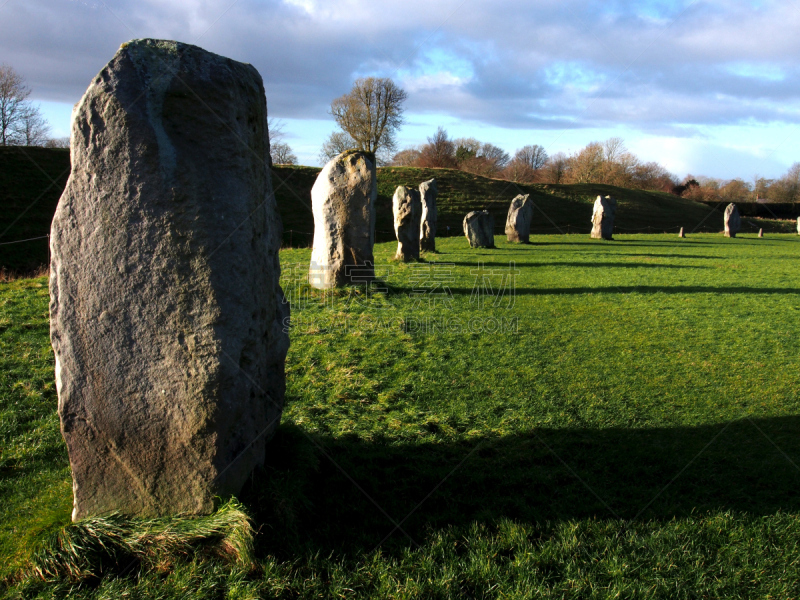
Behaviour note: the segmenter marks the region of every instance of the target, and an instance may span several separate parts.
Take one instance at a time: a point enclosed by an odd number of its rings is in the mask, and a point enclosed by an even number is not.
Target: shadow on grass
[[[643,429],[540,429],[503,437],[479,437],[468,440],[401,443],[378,439],[371,441],[306,434],[294,425],[283,425],[269,446],[267,467],[252,478],[242,497],[262,529],[261,551],[284,556],[302,550],[323,553],[369,551],[386,538],[382,547],[391,552],[415,545],[406,535],[420,543],[433,529],[508,518],[529,523],[591,518],[637,520],[668,520],[695,512],[735,510],[757,515],[800,510],[800,417],[748,419],[708,426]],[[430,431],[448,426],[444,423],[431,424]],[[406,532],[395,530],[395,522]]]
[[[623,261],[615,262],[604,262],[588,260],[586,261],[560,262],[553,261],[551,262],[535,262],[513,261],[516,267],[568,267],[591,268],[655,268],[678,269],[707,269],[711,267],[700,265],[686,265],[628,262]],[[503,267],[507,269],[512,261],[505,262],[493,261],[480,261],[483,266]],[[449,264],[474,268],[479,264],[475,262],[452,261],[448,263],[444,262],[442,264]]]
[[[626,294],[630,293],[647,294],[663,293],[668,294],[692,294],[696,293],[719,294],[757,294],[761,295],[780,294],[800,294],[800,288],[779,288],[732,286],[723,287],[703,286],[638,286],[613,286],[577,287],[563,288],[526,288],[516,287],[512,295],[569,295],[592,294]],[[474,288],[450,287],[450,292],[455,296],[461,296],[469,298]],[[413,287],[390,286],[391,294],[402,294],[410,296],[415,292]],[[504,294],[510,294],[507,289]],[[506,263],[503,267],[508,268]]]

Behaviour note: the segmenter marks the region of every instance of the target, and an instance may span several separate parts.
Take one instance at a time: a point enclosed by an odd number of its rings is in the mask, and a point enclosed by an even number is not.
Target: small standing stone
[[[760,228],[759,231],[758,236],[759,238],[763,238],[763,228]]]
[[[684,232],[684,228],[682,227],[681,227],[679,232],[679,236],[680,238],[684,238],[686,237]]]
[[[741,225],[741,221],[737,207],[734,203],[730,203],[725,209],[724,218],[724,236],[726,237],[735,238],[736,234],[739,230]]]
[[[420,233],[420,249],[423,251],[435,252],[436,248],[435,245],[437,214],[437,207],[436,203],[438,192],[437,184],[435,178],[419,184],[419,191],[421,198],[422,209]]]
[[[590,238],[612,240],[617,201],[612,196],[597,196],[596,200],[594,204],[592,219],[593,226]]]
[[[487,210],[481,211],[473,211],[467,214],[463,221],[463,225],[464,233],[468,240],[471,248],[483,247],[490,248],[494,248],[494,220],[491,214]]]
[[[505,229],[508,242],[516,242],[529,243],[530,227],[533,216],[533,203],[529,199],[529,195],[517,195],[512,201],[509,208]]]
[[[421,206],[420,193],[416,190],[403,186],[398,186],[393,197],[394,228],[398,242],[397,252],[395,258],[407,262],[419,259],[420,247],[420,220]]]
[[[354,283],[359,284],[374,278],[375,202],[377,198],[377,189],[375,165],[365,153],[353,150],[342,153],[328,162],[319,174],[311,191],[314,226],[314,237],[309,272],[309,285],[318,289],[326,289]]]
[[[800,216],[798,216],[797,219],[797,230],[799,236],[800,234]]]

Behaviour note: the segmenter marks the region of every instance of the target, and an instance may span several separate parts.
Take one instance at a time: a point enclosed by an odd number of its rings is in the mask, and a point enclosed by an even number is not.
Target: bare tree
[[[397,153],[392,157],[391,164],[393,166],[417,166],[421,154],[419,149],[415,147],[409,147],[411,148],[406,148]]]
[[[325,164],[346,150],[354,149],[357,145],[351,136],[345,132],[333,132],[328,139],[324,142],[320,152],[319,158],[321,165]]]
[[[70,148],[70,137],[62,137],[60,138],[50,138],[45,142],[44,146],[48,148]]]
[[[41,146],[45,145],[49,138],[50,126],[41,114],[38,107],[28,104],[21,109],[20,116],[14,126],[14,136],[19,144],[27,146]]]
[[[292,151],[291,147],[286,142],[276,142],[270,144],[270,153],[272,164],[283,165],[297,165],[297,156]]]
[[[440,126],[434,136],[428,138],[428,143],[423,146],[420,152],[419,162],[419,166],[433,168],[455,168],[457,165],[455,153],[456,149],[454,142],[449,139],[446,131]]]
[[[489,143],[483,143],[478,154],[479,157],[483,158],[494,166],[497,171],[507,166],[510,161],[509,155],[501,148]]]
[[[598,142],[592,142],[575,154],[569,158],[568,173],[567,179],[569,183],[597,183],[601,182],[604,163],[605,163],[603,145]]]
[[[563,183],[566,178],[570,163],[570,160],[564,153],[560,152],[548,158],[547,164],[543,167],[544,174],[544,178],[548,183],[557,184]]]
[[[534,171],[542,168],[545,164],[547,162],[548,156],[545,148],[539,145],[527,145],[515,152],[514,161],[516,161],[523,165],[525,165]]]
[[[28,106],[27,99],[30,94],[30,89],[25,85],[22,77],[10,66],[3,64],[0,68],[0,145],[5,146],[19,143],[18,129],[20,122],[24,117]]]
[[[334,100],[331,105],[331,113],[343,131],[354,140],[356,149],[375,154],[382,150],[390,152],[396,150],[395,134],[402,123],[403,103],[408,95],[389,78],[366,77],[356,80],[350,92]]]
[[[270,145],[282,141],[285,136],[284,128],[285,126],[285,121],[274,117],[269,117],[267,125]]]

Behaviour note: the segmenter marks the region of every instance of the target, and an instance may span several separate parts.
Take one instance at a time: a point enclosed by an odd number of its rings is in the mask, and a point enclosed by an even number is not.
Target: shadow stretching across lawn
[[[757,515],[800,510],[800,416],[740,420],[694,427],[579,429],[538,429],[503,437],[479,437],[450,441],[434,438],[448,423],[430,423],[431,442],[399,442],[386,439],[332,438],[326,435],[310,434],[291,424],[282,425],[269,447],[267,466],[252,479],[242,496],[257,521],[265,526],[261,542],[268,552],[279,554],[296,550],[359,552],[372,548],[390,534],[387,547],[401,550],[413,543],[394,526],[396,522],[415,540],[421,540],[433,530],[447,526],[466,527],[475,522],[492,522],[502,518],[534,523],[593,518],[631,520],[667,520],[710,511],[739,511]]]

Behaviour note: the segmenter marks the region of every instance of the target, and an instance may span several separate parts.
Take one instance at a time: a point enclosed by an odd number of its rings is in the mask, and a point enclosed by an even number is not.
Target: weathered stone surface
[[[419,259],[420,249],[420,214],[422,210],[420,192],[405,186],[398,186],[393,197],[393,206],[394,228],[398,242],[396,259],[407,262]]]
[[[686,237],[684,232],[684,228],[682,227],[681,227],[678,235],[679,235],[680,238],[684,238]]]
[[[180,42],[138,39],[123,45],[92,83],[73,113],[71,151],[72,171],[51,225],[50,315],[60,422],[72,469],[74,498],[73,519],[115,511],[130,514],[204,513],[212,510],[214,497],[238,492],[256,465],[264,462],[266,442],[278,426],[284,400],[284,361],[289,341],[283,325],[289,311],[278,283],[281,223],[272,193],[264,87],[255,68]]]
[[[374,277],[375,202],[377,198],[377,189],[375,165],[365,153],[356,151],[347,151],[332,159],[320,172],[311,191],[314,222],[314,235],[309,274],[309,282],[312,287],[323,289],[367,281]]]
[[[763,238],[763,228],[760,228],[758,233],[758,237],[761,238]]]
[[[487,211],[473,211],[467,214],[463,221],[463,225],[464,233],[469,242],[470,246],[474,248],[479,247],[485,247],[490,248],[494,247],[494,220],[491,214]]]
[[[591,238],[599,239],[612,240],[615,214],[617,202],[612,196],[597,196],[596,200],[594,204],[592,219],[593,227],[591,233]]]
[[[422,208],[420,235],[420,250],[434,252],[436,249],[435,245],[437,214],[437,208],[436,201],[438,193],[437,185],[435,178],[419,184],[419,190],[421,198]]]
[[[735,238],[736,234],[739,230],[741,225],[741,219],[737,208],[734,203],[730,203],[726,208],[724,214],[724,236],[727,237]]]
[[[505,232],[507,236],[507,240],[511,242],[516,242],[529,243],[530,227],[533,216],[533,204],[529,199],[529,195],[517,195],[512,201],[510,205],[505,228]]]

